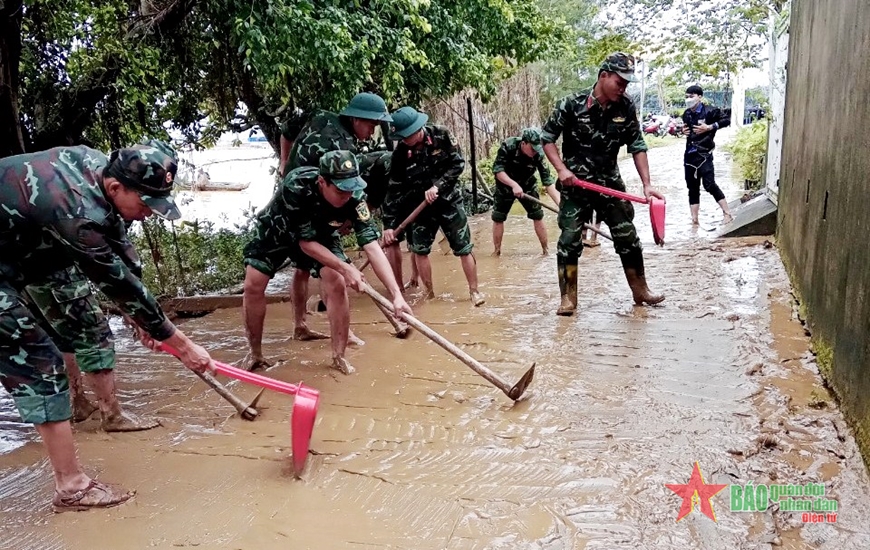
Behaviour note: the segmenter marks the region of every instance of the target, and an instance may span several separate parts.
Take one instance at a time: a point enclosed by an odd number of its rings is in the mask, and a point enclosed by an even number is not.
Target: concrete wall
[[[823,374],[836,392],[861,446],[866,464],[870,465],[870,0],[793,0],[791,19],[783,150],[779,195],[778,243],[810,329]]]

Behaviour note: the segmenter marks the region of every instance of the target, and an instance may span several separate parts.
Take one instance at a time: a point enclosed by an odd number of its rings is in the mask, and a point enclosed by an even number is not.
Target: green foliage
[[[665,71],[668,84],[703,81],[709,79],[728,82],[730,76],[745,68],[759,67],[764,59],[764,47],[770,16],[782,13],[787,8],[788,0],[691,0],[678,2],[674,0],[618,0],[617,5],[625,17],[618,29],[632,38],[643,41],[645,57],[653,61],[651,68]]]
[[[760,187],[763,176],[765,159],[767,151],[768,123],[767,119],[762,119],[739,129],[732,141],[724,147],[732,156],[742,178],[753,183],[755,188]]]
[[[561,18],[545,17],[535,0],[453,0],[374,0],[347,2],[328,0],[144,0],[132,3],[119,0],[34,0],[26,6],[23,17],[21,71],[21,113],[29,148],[85,141],[106,149],[134,142],[143,135],[165,136],[164,121],[168,121],[191,142],[201,146],[212,144],[221,131],[233,125],[240,130],[258,123],[275,147],[278,141],[275,113],[283,109],[288,115],[322,108],[336,110],[361,89],[380,93],[394,106],[419,103],[425,97],[444,97],[466,88],[476,88],[484,98],[493,94],[499,82],[519,68],[565,46],[569,33]]]
[[[549,114],[555,102],[565,96],[580,90],[589,88],[597,81],[598,68],[606,56],[616,51],[634,52],[637,46],[623,30],[605,27],[597,17],[605,3],[598,0],[540,0],[541,7],[545,14],[555,18],[564,18],[570,29],[569,39],[551,50],[550,55],[536,65],[544,83],[541,93],[541,104],[543,111]]]
[[[223,229],[216,230],[211,222],[182,223],[178,226],[153,218],[142,223],[141,231],[131,231],[131,239],[142,257],[143,265],[143,281],[156,295],[187,296],[222,291],[244,280],[243,247],[252,236],[251,220],[233,230]]]

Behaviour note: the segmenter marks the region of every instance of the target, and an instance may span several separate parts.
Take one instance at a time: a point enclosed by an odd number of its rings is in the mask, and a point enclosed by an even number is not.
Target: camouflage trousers
[[[278,235],[274,228],[267,232],[262,232],[258,226],[253,239],[244,247],[244,265],[252,267],[270,278],[274,277],[277,271],[289,260],[290,265],[296,269],[306,271],[314,278],[320,278],[320,270],[324,267],[321,263],[304,253],[297,242],[289,235]],[[339,236],[333,236],[329,241],[318,241],[343,262],[350,263],[350,259],[345,255]]]
[[[38,424],[68,420],[72,417],[68,382],[61,353],[47,332],[41,327],[37,316],[31,311],[22,292],[15,289],[8,281],[0,279],[0,382],[12,397],[23,421],[29,423]]]
[[[43,327],[50,335],[61,352],[74,354],[80,370],[84,372],[92,372],[115,369],[115,358],[114,339],[107,320],[103,313],[87,279],[75,266],[54,273],[39,281],[32,282],[25,288],[26,296],[35,307],[33,311],[42,317]]]
[[[542,206],[534,202],[523,199],[517,199],[508,187],[500,183],[496,183],[495,202],[491,216],[492,221],[497,222],[502,222],[506,221],[508,215],[515,201],[518,200],[525,210],[529,219],[537,221],[543,219],[544,215]],[[537,180],[531,177],[531,180],[522,184],[521,187],[526,194],[534,198],[539,198],[539,193],[537,187]]]
[[[599,220],[604,222],[610,229],[616,253],[620,255],[624,265],[626,259],[639,257],[642,247],[633,222],[634,216],[634,208],[630,202],[589,191],[571,188],[562,191],[558,222],[561,232],[557,246],[557,259],[568,265],[576,265],[583,250],[582,238],[583,224],[591,221],[593,213],[597,213]]]
[[[408,242],[410,251],[416,254],[424,256],[429,255],[438,230],[441,228],[455,256],[462,256],[470,254],[473,248],[467,217],[461,201],[448,202],[438,199],[424,209],[415,221],[410,225]]]

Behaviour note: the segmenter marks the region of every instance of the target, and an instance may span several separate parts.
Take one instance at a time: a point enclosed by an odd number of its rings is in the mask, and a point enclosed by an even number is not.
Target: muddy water
[[[615,253],[608,246],[587,250],[581,261],[579,314],[571,319],[554,316],[558,298],[554,256],[541,258],[530,223],[521,214],[508,219],[502,258],[490,257],[490,224],[484,217],[474,221],[480,277],[489,302],[482,309],[471,308],[458,260],[433,254],[438,299],[414,305],[418,317],[513,383],[535,360],[539,366],[530,398],[516,404],[418,333],[405,342],[389,337],[389,326],[365,297],[354,297],[353,328],[368,343],[348,354],[358,372],[350,378],[328,370],[329,344],[289,342],[292,313],[288,303],[269,306],[265,339],[266,352],[277,363],[268,375],[293,382],[303,380],[321,391],[320,409],[307,470],[300,482],[291,476],[288,424],[292,398],[270,393],[262,402],[262,416],[252,424],[231,416],[232,410],[171,359],[125,344],[121,356],[122,397],[135,411],[159,414],[165,427],[142,434],[103,434],[93,420],[78,427],[79,452],[89,471],[139,490],[133,502],[109,511],[53,516],[47,506],[51,490],[40,448],[32,443],[0,458],[0,506],[4,521],[4,543],[10,548],[289,548],[538,549],[623,548],[869,548],[870,484],[854,443],[820,381],[802,329],[792,313],[788,285],[775,248],[766,248],[763,240],[711,241],[707,232],[689,227],[678,145],[651,151],[652,178],[669,196],[667,246],[654,248],[646,212],[638,208],[638,224],[645,247],[650,286],[669,295],[664,307],[634,308]],[[840,501],[837,524],[802,525],[799,515],[784,512],[732,513],[727,490],[712,498],[717,524],[697,511],[676,523],[680,500],[664,484],[686,483],[697,460],[707,483],[825,483],[828,497]],[[238,310],[228,310],[185,323],[185,330],[226,362],[243,357],[244,337]],[[712,224],[720,217],[708,194],[702,197],[702,221]],[[252,387],[232,385],[245,400],[256,394]],[[720,181],[728,181],[728,164],[719,156]],[[318,313],[311,325],[326,330],[326,318]],[[558,233],[548,213],[552,249]],[[729,199],[741,193],[730,185]]]

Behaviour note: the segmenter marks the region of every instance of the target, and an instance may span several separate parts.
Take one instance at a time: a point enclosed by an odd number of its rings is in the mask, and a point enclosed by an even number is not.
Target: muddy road
[[[530,222],[520,213],[508,218],[502,257],[491,258],[491,224],[486,216],[473,220],[481,286],[488,304],[471,308],[458,259],[433,253],[437,299],[414,306],[419,318],[513,383],[536,360],[538,368],[529,399],[516,404],[419,333],[405,341],[396,340],[368,297],[354,296],[353,328],[367,343],[348,354],[358,373],[347,377],[329,369],[329,342],[290,342],[292,312],[289,303],[269,305],[265,338],[266,354],[277,363],[267,375],[292,382],[301,380],[321,391],[321,407],[303,480],[292,479],[288,420],[292,398],[272,393],[261,400],[261,417],[252,424],[231,416],[234,410],[173,359],[143,350],[119,327],[121,399],[136,412],[158,414],[164,427],[138,434],[105,434],[93,419],[76,427],[80,454],[89,472],[139,491],[131,503],[106,511],[52,515],[50,473],[39,446],[32,441],[0,457],[0,510],[4,523],[3,547],[19,549],[112,548],[307,549],[659,549],[870,548],[870,483],[854,441],[819,377],[775,246],[763,239],[711,241],[708,232],[690,227],[681,163],[682,143],[650,151],[653,182],[668,196],[667,245],[654,247],[645,208],[636,208],[651,289],[668,295],[662,307],[634,307],[617,257],[608,245],[586,251],[581,259],[578,315],[569,319],[553,315],[559,301],[555,264],[556,216],[546,212],[552,255],[542,258]],[[707,484],[824,484],[826,498],[838,500],[837,523],[802,523],[801,515],[770,507],[764,512],[731,512],[728,487],[711,499],[716,523],[696,509],[677,523],[681,500],[666,484],[687,484],[696,461]],[[246,348],[239,310],[226,310],[185,323],[185,330],[225,362],[241,360]],[[719,179],[729,199],[739,196],[722,153],[718,154]],[[7,441],[32,437],[14,425],[14,413],[3,413],[0,426]],[[702,194],[702,223],[713,225],[722,217],[709,195]],[[622,163],[629,190],[640,189],[630,159]],[[256,388],[231,384],[244,399],[252,398]],[[310,325],[326,330],[325,314],[315,314]]]

